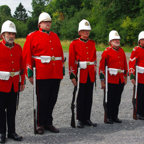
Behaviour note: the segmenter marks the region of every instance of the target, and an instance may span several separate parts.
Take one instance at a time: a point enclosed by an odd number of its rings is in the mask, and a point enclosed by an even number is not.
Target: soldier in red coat
[[[89,36],[91,29],[90,23],[87,20],[83,19],[79,24],[78,33],[80,36],[81,37],[72,41],[69,47],[69,72],[70,78],[75,88],[78,85],[79,85],[79,90],[77,100],[77,116],[78,122],[77,127],[79,128],[83,128],[85,124],[86,125],[92,126],[96,126],[97,124],[92,122],[90,119],[93,95],[93,84],[95,80],[96,68],[97,68],[96,63],[96,50],[95,43],[94,41],[89,39]],[[76,78],[77,69],[78,59],[80,62],[79,61],[80,67],[80,83],[78,84]]]
[[[3,23],[1,30],[1,38],[3,39],[0,43],[0,143],[4,143],[6,138],[6,123],[7,121],[8,134],[8,138],[11,138],[17,141],[21,141],[22,137],[16,134],[15,125],[16,106],[17,100],[17,95],[18,91],[22,91],[25,89],[24,82],[25,77],[23,72],[24,70],[23,60],[22,53],[22,49],[20,45],[15,43],[14,42],[15,36],[17,32],[16,33],[16,28],[14,23],[8,20]],[[19,89],[19,85],[20,75],[21,77],[20,90]]]
[[[58,129],[54,127],[52,123],[53,119],[52,115],[53,109],[57,100],[61,79],[63,79],[64,67],[64,57],[62,47],[59,38],[57,34],[51,31],[50,31],[52,20],[49,14],[44,12],[42,13],[41,13],[39,17],[38,24],[39,30],[36,31],[31,33],[27,35],[26,41],[23,48],[23,54],[25,65],[25,72],[30,82],[33,83],[33,65],[35,62],[36,70],[37,94],[37,132],[38,134],[42,134],[44,133],[44,129],[53,132],[58,133],[59,131]]]
[[[108,92],[107,113],[107,123],[109,124],[113,124],[113,122],[119,123],[123,123],[122,122],[118,117],[119,105],[120,105],[121,97],[122,91],[123,93],[124,86],[127,82],[127,72],[128,70],[127,65],[126,56],[123,49],[120,46],[120,37],[117,31],[113,30],[109,33],[109,43],[111,45],[107,48],[105,50],[102,54],[99,67],[99,72],[101,83],[102,89],[106,88],[105,87],[105,61],[107,58],[108,72]]]
[[[135,64],[137,59],[137,63],[138,69],[137,68],[138,75],[138,79],[137,96],[137,118],[141,120],[144,120],[144,55],[143,57],[144,51],[144,31],[143,31],[141,32],[140,33],[138,37],[138,43],[139,45],[134,48],[131,54],[129,62],[129,69],[130,79],[133,85],[135,85],[136,84],[135,79],[135,73],[136,69],[134,68],[136,67]]]

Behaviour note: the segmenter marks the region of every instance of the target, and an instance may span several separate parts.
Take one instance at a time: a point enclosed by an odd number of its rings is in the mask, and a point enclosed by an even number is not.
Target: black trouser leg
[[[51,85],[50,96],[51,96],[48,101],[47,106],[46,122],[45,124],[48,125],[52,125],[53,118],[52,115],[53,110],[57,100],[59,90],[60,84],[60,80],[58,79],[54,79],[56,80],[50,80],[50,84],[53,84]]]
[[[17,92],[14,92],[13,87],[12,89],[9,96],[7,107],[7,119],[8,129],[8,133],[15,133],[15,123],[16,109],[17,94]]]
[[[6,106],[7,100],[6,93],[2,92],[0,92],[0,133],[6,133],[6,112],[5,109],[6,111]]]
[[[89,76],[88,74],[88,79],[86,84],[80,83],[79,91],[77,99],[77,119],[83,122],[86,120],[90,120],[91,109],[92,105],[92,101],[93,87],[93,83],[91,83]]]
[[[144,84],[142,84],[138,83],[137,96],[137,114],[142,115],[144,114]]]
[[[57,100],[58,93],[60,84],[60,79],[47,79],[45,80],[37,80],[37,84],[38,88],[37,95],[38,106],[37,119],[38,126],[49,125],[53,124],[52,123],[53,118],[52,117],[52,112],[55,104]]]
[[[93,83],[91,83],[90,78],[88,75],[88,80],[86,86],[85,102],[84,111],[85,114],[84,117],[85,115],[84,120],[90,120],[91,111],[93,99]]]
[[[124,85],[124,83],[120,83],[117,85],[116,92],[116,96],[114,96],[114,100],[113,113],[113,118],[118,118],[119,107],[121,100],[121,95],[123,91]]]
[[[124,83],[114,84],[108,83],[108,105],[107,103],[108,109],[107,107],[108,111],[107,114],[107,118],[112,119],[114,117],[116,117],[117,119],[119,108],[119,107],[121,99],[121,95],[124,87]]]
[[[16,108],[16,104],[17,94],[18,93],[14,92],[13,87],[13,85],[11,91],[12,92],[7,93],[3,92],[0,92],[0,133],[6,133],[6,117],[7,119],[8,129],[8,133],[15,133],[15,122]]]

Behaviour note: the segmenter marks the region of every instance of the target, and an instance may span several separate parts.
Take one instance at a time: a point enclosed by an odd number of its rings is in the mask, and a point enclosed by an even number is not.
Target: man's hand
[[[71,79],[71,80],[74,86],[77,86],[77,83],[75,78]]]
[[[128,84],[127,83],[127,77],[125,77],[124,80],[124,85]]]
[[[101,89],[105,89],[105,82],[103,81],[101,81]]]
[[[135,85],[136,84],[134,79],[131,79],[132,84]]]
[[[31,84],[33,85],[33,77],[30,77],[28,78]]]
[[[25,85],[20,85],[20,91],[23,91],[25,87]]]

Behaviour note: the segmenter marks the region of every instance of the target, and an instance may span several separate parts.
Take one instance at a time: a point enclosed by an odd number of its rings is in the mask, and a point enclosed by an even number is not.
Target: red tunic
[[[95,65],[88,65],[86,69],[81,69],[80,72],[80,83],[85,83],[87,82],[88,72],[90,77],[91,82],[94,82],[95,80],[95,74],[94,70],[96,65],[96,51],[95,42],[93,40],[89,40],[86,42],[82,41],[79,37],[79,39],[73,40],[70,45],[69,50],[69,70],[70,78],[74,78],[76,75],[77,71],[77,66],[76,61],[81,60],[79,61],[95,62]],[[73,75],[74,77],[70,77]]]
[[[119,73],[116,75],[110,75],[109,71],[108,74],[108,83],[118,84],[120,80],[122,84],[124,81],[124,76],[127,76],[128,69],[127,67],[127,63],[126,56],[123,49],[121,48],[120,48],[117,50],[116,50],[111,46],[107,48],[106,48],[104,52],[102,53],[102,57],[100,61],[99,70],[100,79],[103,79],[105,76],[105,59],[107,59],[107,62],[108,68],[111,68],[125,70],[125,72],[123,73]]]
[[[23,71],[24,67],[23,63],[22,50],[21,46],[18,44],[14,43],[14,46],[11,48],[8,47],[4,44],[6,44],[4,40],[3,39],[1,43],[0,41],[0,71],[9,72],[16,72],[21,71],[19,72]],[[3,92],[10,92],[11,90],[12,85],[13,83],[14,91],[17,92],[19,88],[19,75],[17,75],[13,77],[8,78],[10,79],[8,80],[0,80],[0,91]],[[25,73],[21,74],[21,85],[25,84],[24,83],[24,80],[25,78],[24,74]]]
[[[31,33],[27,36],[26,41],[23,48],[23,55],[25,63],[25,72],[28,77],[30,77],[34,74],[32,74],[33,66],[33,60],[32,56],[47,56],[62,57],[62,60],[59,60],[51,61],[48,63],[42,63],[41,60],[37,59],[35,59],[36,73],[36,78],[39,79],[63,79],[63,65],[64,57],[62,47],[59,39],[56,33],[55,33],[51,31],[50,32],[49,34],[42,31],[42,29],[38,29],[40,30]]]
[[[137,60],[137,65],[144,68],[144,48],[142,48],[139,46],[138,46],[134,48],[131,54],[129,62],[129,70],[130,78],[133,79],[134,79],[135,73],[135,68],[136,58]],[[144,84],[144,73],[138,73],[138,83]]]

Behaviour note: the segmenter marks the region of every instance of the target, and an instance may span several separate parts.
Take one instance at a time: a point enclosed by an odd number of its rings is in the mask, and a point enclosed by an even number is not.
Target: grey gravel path
[[[25,144],[41,144],[45,143],[56,144],[130,144],[128,143],[135,144],[144,144],[144,121],[137,120],[137,121],[133,120],[132,117],[133,110],[132,107],[132,85],[129,79],[127,84],[124,89],[121,102],[119,113],[119,117],[123,122],[122,124],[118,124],[108,125],[103,123],[104,112],[102,104],[103,102],[103,92],[100,88],[100,81],[97,75],[97,91],[94,91],[93,100],[93,104],[91,116],[91,120],[98,123],[98,127],[91,127],[85,126],[85,129],[71,128],[70,126],[71,112],[70,107],[72,96],[73,86],[69,78],[68,73],[68,69],[66,66],[66,75],[61,83],[58,100],[53,113],[54,119],[53,123],[61,132],[57,134],[51,133],[47,131],[42,135],[33,135],[33,108],[32,110],[33,103],[32,99],[33,93],[32,85],[27,81],[26,87],[24,91],[25,92],[21,92],[20,97],[20,102],[19,109],[17,112],[16,121],[16,125],[17,133],[23,136],[24,138],[22,142],[16,142],[7,138],[7,143],[20,144],[18,143]],[[98,58],[98,63],[101,56],[101,52],[97,52]],[[128,60],[131,53],[126,53]],[[68,53],[65,53],[65,56],[68,57]]]

